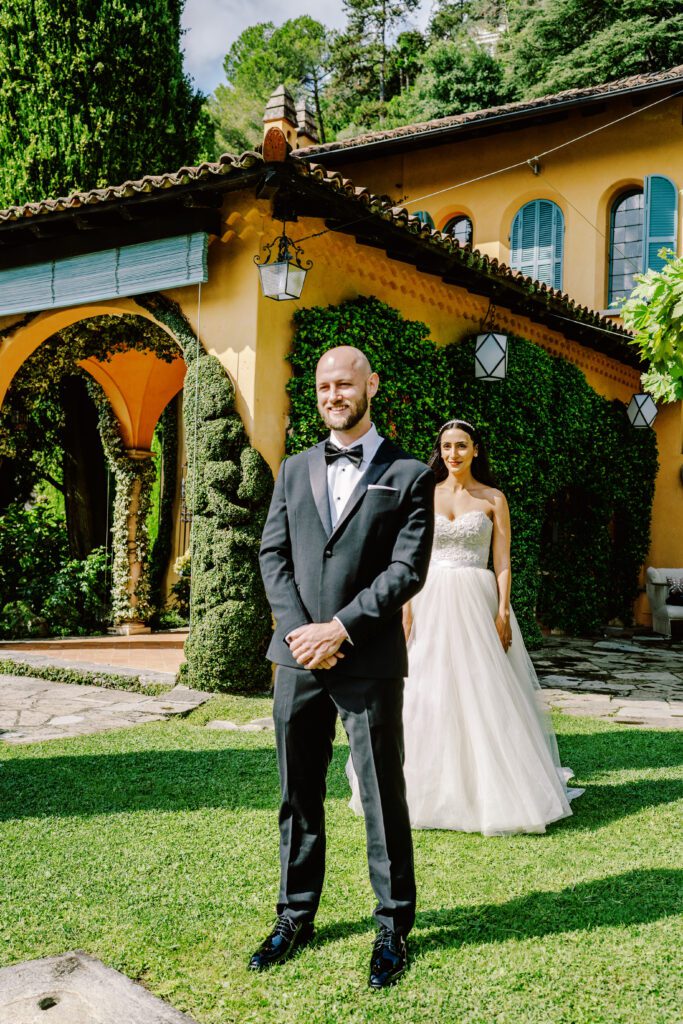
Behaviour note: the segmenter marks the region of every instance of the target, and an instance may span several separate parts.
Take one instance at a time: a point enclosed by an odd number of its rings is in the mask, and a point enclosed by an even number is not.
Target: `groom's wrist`
[[[337,624],[340,630],[341,639],[346,641],[353,645],[353,643],[347,630],[343,623],[338,616],[334,616],[332,620],[333,623]]]

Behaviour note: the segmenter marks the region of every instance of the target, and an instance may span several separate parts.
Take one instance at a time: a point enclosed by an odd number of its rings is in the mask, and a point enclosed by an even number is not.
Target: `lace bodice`
[[[435,529],[431,560],[432,564],[445,564],[464,567],[487,568],[493,525],[491,519],[482,510],[473,510],[458,516],[455,520],[451,520],[439,513],[435,514]]]

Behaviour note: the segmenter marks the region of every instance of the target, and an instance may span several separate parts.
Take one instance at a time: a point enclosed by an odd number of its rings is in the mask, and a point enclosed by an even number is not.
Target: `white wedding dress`
[[[565,787],[573,772],[561,767],[554,732],[541,703],[539,684],[512,611],[512,644],[506,654],[494,626],[499,601],[495,576],[487,567],[493,524],[485,512],[474,510],[451,520],[437,513],[432,554],[426,585],[413,601],[413,627],[409,642],[409,670],[404,697],[405,773],[411,823],[414,828],[452,829],[494,836],[522,832],[544,832],[547,824],[571,815],[570,801],[584,791]],[[347,769],[352,789],[351,807],[357,814],[363,814],[356,779],[350,760]]]

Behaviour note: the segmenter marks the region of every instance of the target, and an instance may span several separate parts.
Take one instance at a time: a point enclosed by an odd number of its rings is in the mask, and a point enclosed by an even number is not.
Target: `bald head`
[[[316,388],[319,411],[326,425],[338,434],[343,435],[350,441],[366,432],[370,426],[370,402],[378,390],[379,378],[372,370],[366,355],[356,347],[345,345],[332,348],[319,359],[316,369]]]
[[[369,361],[364,353],[356,347],[345,345],[335,347],[324,354],[318,362],[316,370],[316,377],[321,369],[328,370],[332,368],[349,370],[354,373],[362,374],[366,379],[371,375],[372,371]]]

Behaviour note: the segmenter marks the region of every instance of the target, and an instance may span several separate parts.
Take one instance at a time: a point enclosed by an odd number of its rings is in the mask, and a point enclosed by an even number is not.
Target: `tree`
[[[627,328],[634,332],[634,341],[643,357],[649,364],[649,368],[642,378],[643,386],[655,399],[670,402],[683,400],[683,258],[676,258],[672,252],[664,253],[665,265],[659,270],[649,270],[646,274],[638,276],[636,287],[622,309],[622,317]]]
[[[587,87],[626,76],[657,71],[683,63],[683,8],[680,0],[537,0],[508,0],[509,29],[500,51],[511,88],[520,99],[554,93],[565,89]]]
[[[387,124],[394,126],[444,117],[463,112],[486,108],[506,102],[510,97],[503,79],[503,72],[500,63],[484,49],[466,36],[461,36],[456,40],[440,40],[431,43],[423,57],[422,68],[411,90],[392,100],[388,106]]]
[[[285,21],[277,28],[273,22],[258,23],[244,30],[228,51],[224,63],[227,84],[218,86],[206,107],[216,127],[216,140],[219,151],[236,151],[253,148],[261,142],[263,130],[262,117],[267,99],[278,85],[284,84],[298,97],[309,95],[313,98],[322,139],[324,134],[322,91],[329,55],[329,33],[323,24],[307,15]]]
[[[358,43],[365,52],[361,58],[364,64],[369,62],[375,70],[377,78],[377,99],[382,104],[388,98],[386,92],[387,65],[392,33],[412,13],[420,6],[420,0],[342,0],[347,17],[347,35]]]
[[[118,182],[196,162],[206,141],[206,123],[201,116],[202,100],[183,71],[180,44],[180,21],[183,0],[70,0],[4,0],[0,18],[0,204],[10,205]]]

